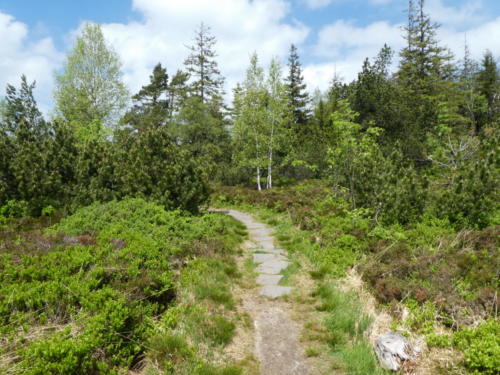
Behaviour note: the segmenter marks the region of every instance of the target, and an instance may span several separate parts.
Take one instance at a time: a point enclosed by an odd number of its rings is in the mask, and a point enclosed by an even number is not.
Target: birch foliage
[[[56,110],[57,114],[72,124],[77,131],[79,138],[86,139],[105,130],[104,126],[109,128],[117,124],[128,102],[129,94],[122,80],[121,64],[117,54],[106,43],[100,25],[91,23],[87,23],[84,27],[73,48],[68,55],[62,71],[56,75],[56,89],[54,94],[56,103]]]

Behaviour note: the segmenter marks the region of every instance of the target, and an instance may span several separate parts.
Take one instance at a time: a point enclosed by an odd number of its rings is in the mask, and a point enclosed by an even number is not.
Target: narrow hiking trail
[[[281,272],[287,268],[290,264],[285,250],[277,248],[274,243],[273,229],[257,221],[250,215],[232,209],[222,211],[243,223],[247,228],[249,235],[249,240],[244,245],[244,251],[252,257],[256,267],[258,287],[242,296],[242,309],[252,317],[254,328],[254,346],[255,354],[260,364],[260,375],[303,375],[310,374],[306,356],[299,340],[302,326],[290,318],[291,312],[289,304],[282,297],[292,292],[292,287],[278,285],[282,277]]]

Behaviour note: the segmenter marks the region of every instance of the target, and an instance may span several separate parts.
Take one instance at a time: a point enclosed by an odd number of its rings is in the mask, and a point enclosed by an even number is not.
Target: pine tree
[[[151,127],[165,126],[169,119],[170,110],[169,79],[166,69],[162,67],[159,62],[155,67],[150,78],[150,83],[142,87],[140,91],[132,97],[134,104],[133,108],[126,114],[123,120],[125,124],[130,125],[139,130]]]
[[[186,99],[188,94],[188,86],[189,74],[181,70],[177,70],[175,74],[171,79],[168,89],[169,107],[169,117],[171,118],[175,115],[179,113],[183,103]]]
[[[359,113],[358,122],[362,123],[365,127],[373,125],[379,127],[390,126],[392,121],[387,117],[390,117],[391,95],[394,89],[389,79],[389,69],[393,53],[389,46],[384,45],[372,64],[367,58],[363,64],[362,70],[358,75],[358,80],[354,83],[355,89],[351,100],[353,110]]]
[[[306,85],[304,81],[303,73],[296,46],[293,43],[290,48],[290,54],[288,60],[288,75],[286,78],[286,88],[290,103],[290,105],[293,110],[294,116],[293,121],[299,128],[303,128],[306,124],[310,116],[309,102],[310,102],[309,96],[306,90]]]
[[[7,169],[7,181],[2,184],[10,191],[9,199],[22,200],[28,202],[29,209],[31,214],[38,214],[49,198],[48,193],[51,183],[46,166],[46,144],[50,134],[48,125],[38,108],[33,93],[35,83],[29,84],[24,74],[21,79],[21,85],[19,89],[11,85],[7,85],[6,105],[2,128],[5,137],[2,143],[3,152],[10,151],[8,167],[2,162]]]
[[[5,130],[20,137],[24,136],[28,137],[45,134],[47,130],[47,125],[42,115],[37,106],[33,93],[36,83],[29,84],[25,75],[21,75],[21,85],[19,90],[9,84],[7,85],[6,92],[5,106],[3,116],[3,126]]]
[[[188,46],[190,54],[184,63],[187,72],[192,80],[190,87],[192,94],[198,97],[204,105],[210,102],[222,103],[224,80],[220,73],[216,59],[217,55],[214,48],[216,43],[216,38],[210,34],[210,28],[201,22],[199,27],[195,32],[194,45]]]

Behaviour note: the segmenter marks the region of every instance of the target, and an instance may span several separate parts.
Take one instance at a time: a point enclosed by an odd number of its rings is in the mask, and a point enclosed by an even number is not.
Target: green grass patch
[[[300,268],[300,265],[298,261],[292,259],[292,261],[290,265],[280,273],[284,277],[280,280],[279,285],[288,286],[286,285],[291,285],[293,277],[297,273]]]

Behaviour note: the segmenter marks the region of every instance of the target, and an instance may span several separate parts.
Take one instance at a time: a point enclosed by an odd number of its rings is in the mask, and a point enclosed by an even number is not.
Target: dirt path
[[[254,220],[252,216],[233,210],[225,210],[224,212],[245,224],[249,233],[250,241],[245,244],[245,251],[251,253],[254,261],[258,265],[256,271],[258,273],[257,282],[260,288],[248,291],[249,292],[242,296],[242,308],[253,318],[255,333],[255,353],[260,363],[260,375],[305,375],[309,373],[304,351],[299,342],[299,338],[302,327],[290,318],[290,309],[287,302],[281,298],[292,291],[291,287],[280,286],[279,282],[283,276],[279,273],[288,267],[287,252],[276,247],[274,243],[273,231],[265,225]]]

